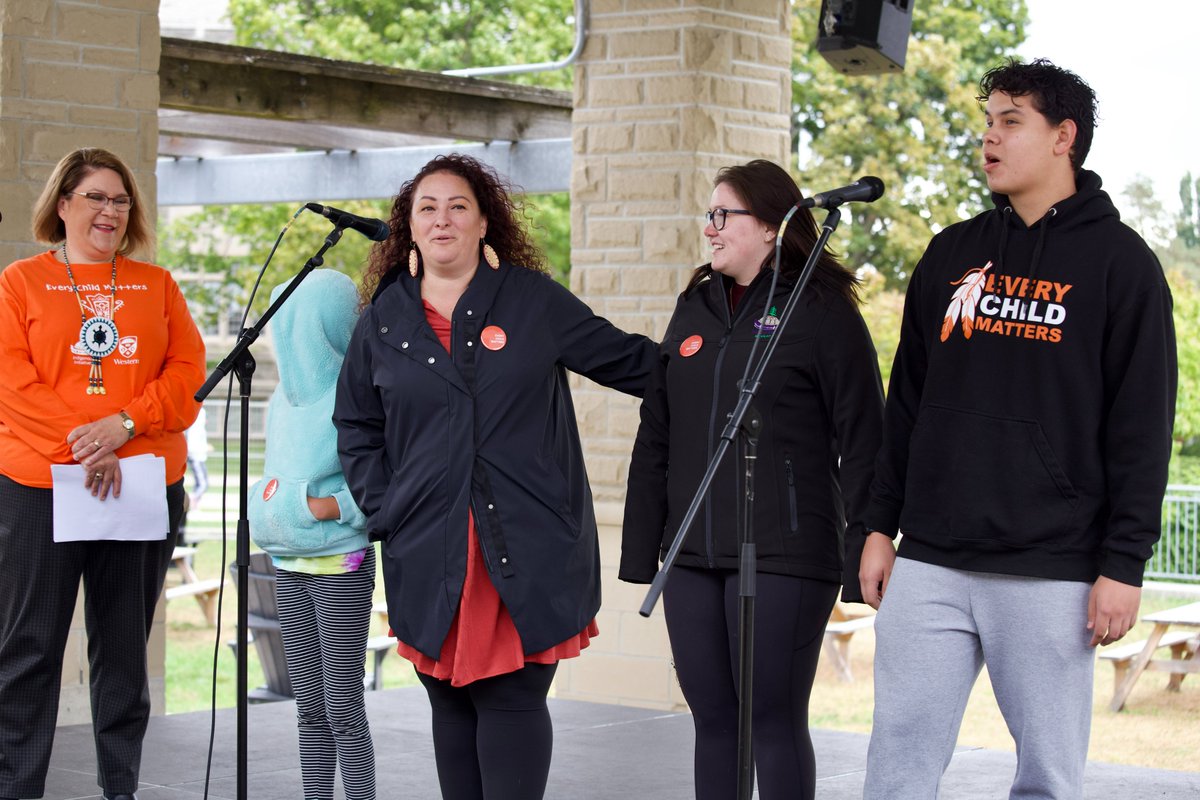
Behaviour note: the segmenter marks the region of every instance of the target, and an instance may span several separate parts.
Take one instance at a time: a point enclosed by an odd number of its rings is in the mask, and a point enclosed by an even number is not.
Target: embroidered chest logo
[[[757,338],[766,338],[772,335],[778,327],[780,320],[776,315],[777,311],[776,306],[771,306],[767,315],[754,322],[754,326]]]
[[[1067,318],[1067,309],[1061,302],[1074,285],[1017,276],[999,275],[990,272],[994,264],[989,260],[983,267],[970,269],[959,279],[949,283],[955,288],[941,325],[940,341],[947,342],[960,320],[964,339],[970,339],[975,332],[983,332],[1018,338],[1057,343],[1063,338],[1062,324]]]

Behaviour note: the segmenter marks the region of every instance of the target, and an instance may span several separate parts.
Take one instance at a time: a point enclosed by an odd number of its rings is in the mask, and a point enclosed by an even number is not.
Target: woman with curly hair
[[[456,154],[436,157],[400,188],[389,221],[392,234],[373,251],[362,291],[367,303],[345,356],[334,412],[342,465],[372,539],[380,540],[390,625],[428,693],[432,707],[435,754],[443,797],[453,800],[527,800],[543,797],[549,769],[553,732],[545,700],[559,660],[576,656],[598,632],[594,619],[600,603],[600,568],[596,524],[566,372],[572,370],[600,384],[639,396],[655,361],[655,346],[647,337],[621,332],[545,274],[544,258],[522,225],[522,213],[498,174],[474,158]]]

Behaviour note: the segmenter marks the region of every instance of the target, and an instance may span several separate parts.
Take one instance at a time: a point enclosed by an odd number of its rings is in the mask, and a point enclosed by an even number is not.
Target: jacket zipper
[[[788,487],[789,515],[790,529],[793,533],[798,530],[798,517],[797,510],[796,489],[792,464],[790,458],[786,458],[784,462],[786,479]]]

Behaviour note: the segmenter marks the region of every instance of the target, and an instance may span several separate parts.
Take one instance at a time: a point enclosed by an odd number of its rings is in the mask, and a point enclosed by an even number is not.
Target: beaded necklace
[[[100,312],[89,318],[73,275],[64,240],[61,251],[69,279],[81,313],[81,325],[79,337],[80,346],[91,358],[87,394],[106,394],[101,371],[101,359],[112,353],[117,347],[119,336],[117,327],[111,316],[115,313],[116,305],[115,299],[117,271],[115,253],[112,259],[111,286],[107,317]]]

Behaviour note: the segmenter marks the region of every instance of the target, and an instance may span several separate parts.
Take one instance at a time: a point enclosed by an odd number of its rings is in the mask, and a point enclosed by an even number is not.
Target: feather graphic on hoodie
[[[969,339],[974,331],[975,310],[982,293],[987,271],[993,266],[991,260],[981,268],[971,269],[960,279],[949,284],[958,287],[953,294],[941,328],[940,340],[944,342],[948,339],[955,323],[961,314],[964,337]]]

